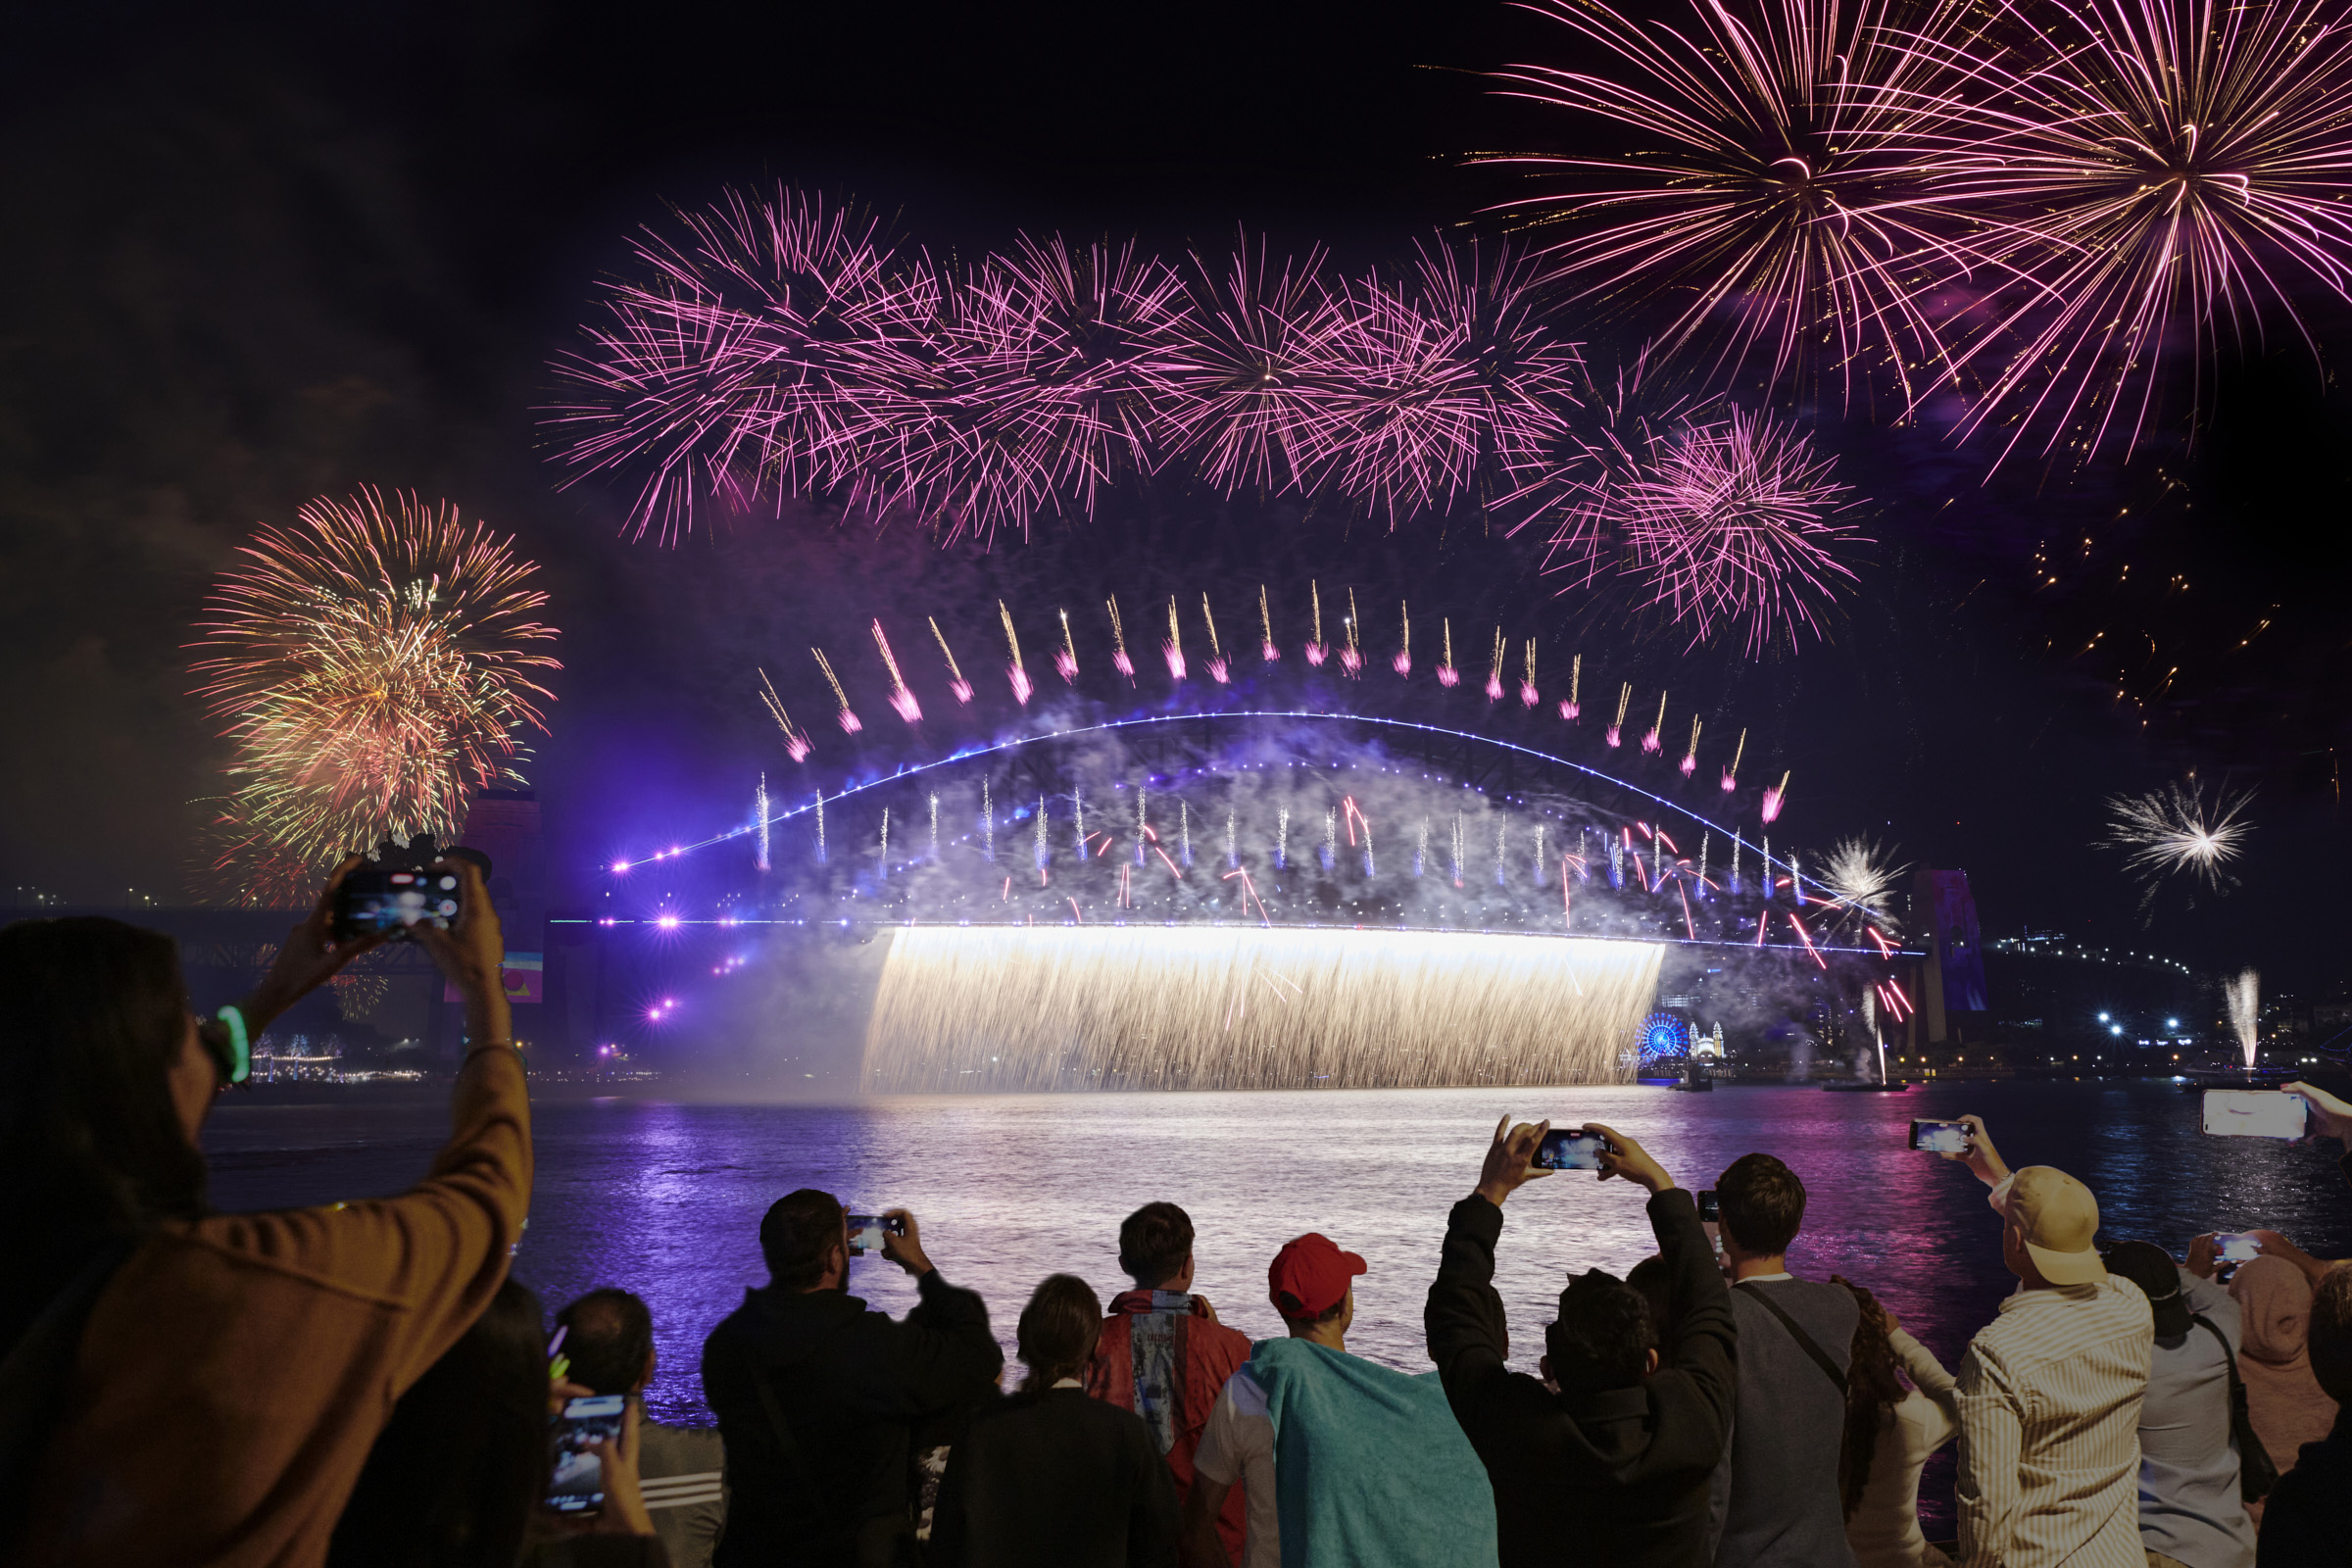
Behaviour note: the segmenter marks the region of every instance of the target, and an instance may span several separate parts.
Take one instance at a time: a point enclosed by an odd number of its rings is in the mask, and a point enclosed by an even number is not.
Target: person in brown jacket
[[[43,1361],[56,1367],[45,1435],[0,1514],[0,1561],[55,1568],[309,1568],[322,1561],[337,1518],[396,1399],[460,1338],[499,1289],[523,1225],[531,1175],[526,1087],[502,984],[502,933],[476,867],[461,862],[463,911],[450,930],[418,925],[414,933],[466,1000],[468,1043],[453,1093],[451,1138],[420,1184],[397,1198],[262,1214],[210,1213],[196,1134],[216,1091],[233,1076],[234,1053],[192,1016],[172,939],[109,920],[24,921],[0,932],[0,990],[14,1015],[0,1037],[0,1180],[21,1197],[0,1274],[0,1416],[21,1433]],[[253,1035],[376,940],[331,941],[334,889],[356,860],[339,870],[240,1014]]]

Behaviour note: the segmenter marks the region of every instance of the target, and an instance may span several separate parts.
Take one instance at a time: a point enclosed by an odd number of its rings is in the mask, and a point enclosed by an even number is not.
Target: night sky
[[[600,275],[625,267],[628,231],[738,182],[781,180],[859,199],[935,255],[973,255],[1025,229],[1217,248],[1242,225],[1294,252],[1321,243],[1345,269],[1391,263],[1518,189],[1468,153],[1570,146],[1589,126],[1493,94],[1481,72],[1568,53],[1565,33],[1501,6],[1251,4],[1164,6],[374,7],[59,7],[12,16],[0,78],[0,888],[30,884],[78,902],[183,897],[201,808],[226,757],[188,697],[182,644],[207,583],[254,523],[366,482],[446,498],[511,531],[545,567],[567,669],[535,763],[561,897],[584,898],[602,859],[740,820],[755,771],[790,769],[756,701],[752,664],[802,671],[808,642],[855,645],[867,615],[977,617],[1004,592],[1033,607],[1216,591],[1239,607],[1259,579],[1302,603],[1307,576],[1477,626],[1499,618],[1604,672],[1671,686],[1751,727],[1749,769],[1795,768],[1791,834],[1819,847],[1855,830],[1899,843],[1902,858],[1969,869],[1989,935],[2034,924],[2212,968],[2256,962],[2273,985],[2332,995],[2346,977],[2340,760],[2352,700],[2346,532],[2352,406],[2289,327],[2226,365],[2194,444],[2176,422],[2127,468],[1985,470],[1984,454],[1818,411],[1875,542],[1824,643],[1757,662],[1635,631],[1536,577],[1536,553],[1465,514],[1402,527],[1153,489],[994,548],[942,553],[914,532],[845,532],[820,515],[747,516],[671,551],[620,538],[620,496],[559,487],[534,416]],[[2104,798],[2190,772],[2257,791],[2242,886],[2225,901],[2169,893],[2146,928],[2113,853],[2094,851]],[[2341,314],[2311,315],[2334,363],[2352,349]],[[2035,587],[2031,564],[2045,548],[2060,581]]]

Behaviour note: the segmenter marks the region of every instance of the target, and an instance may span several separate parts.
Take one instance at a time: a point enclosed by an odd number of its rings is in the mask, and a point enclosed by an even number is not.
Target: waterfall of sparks
[[[878,879],[887,879],[889,872],[889,845],[890,811],[887,806],[882,810],[880,833],[880,849],[878,862]]]
[[[1264,662],[1278,662],[1282,656],[1272,633],[1270,617],[1270,607],[1266,587],[1261,583],[1260,596],[1261,627],[1261,658]]]
[[[1464,830],[1462,814],[1458,811],[1454,814],[1451,850],[1452,884],[1458,889],[1464,885]]]
[[[1276,865],[1278,869],[1288,869],[1288,836],[1290,821],[1290,807],[1284,806],[1278,808],[1278,832],[1275,853]]]
[[[861,722],[852,710],[843,688],[826,657],[820,649],[812,647],[811,652],[825,678],[836,696],[838,707],[837,722],[846,733],[856,734],[863,728]]]
[[[759,776],[755,797],[755,809],[757,825],[757,847],[756,869],[763,873],[770,870],[769,801],[763,770]]]
[[[1530,637],[1525,644],[1523,678],[1520,687],[1520,697],[1524,707],[1532,709],[1538,705],[1540,698],[1536,682],[1537,659],[1537,639]]]
[[[1187,677],[1187,665],[1180,639],[1180,624],[1176,601],[1172,596],[1168,604],[1168,635],[1162,645],[1163,658],[1173,678],[1180,681]]]
[[[1560,717],[1572,721],[1580,717],[1581,653],[1572,657],[1571,677],[1571,693],[1559,706]]]
[[[1055,667],[1066,683],[1074,683],[1079,667],[1071,629],[1066,610],[1058,611],[1063,637],[1063,645],[1054,658]]]
[[[1695,714],[1691,721],[1691,728],[1689,745],[1686,755],[1680,765],[1680,771],[1686,778],[1693,775],[1697,767],[1696,752],[1701,732],[1701,718]]]
[[[1189,869],[1195,863],[1190,842],[1189,815],[1189,804],[1180,799],[1180,827],[1179,859],[1182,866]]]
[[[1000,600],[1001,620],[1006,636],[1010,658],[1007,671],[1010,687],[1019,704],[1025,707],[1036,689],[1025,669],[1012,618],[1004,602]]]
[[[932,863],[939,863],[941,859],[939,833],[939,797],[935,791],[929,797],[929,858]]]
[[[1219,684],[1229,683],[1231,677],[1230,661],[1223,655],[1208,595],[1203,593],[1202,608],[1211,653],[1207,667],[1212,679]]]
[[[1035,868],[1040,872],[1041,886],[1045,883],[1050,857],[1048,800],[1042,794],[1039,799],[1034,827],[1034,839],[1033,854]]]
[[[763,688],[762,700],[781,729],[787,753],[796,763],[805,761],[812,750],[808,736],[795,726],[764,671],[760,668],[759,672]]]
[[[1762,820],[1767,823],[1775,822],[1786,805],[1788,788],[1791,772],[1785,771],[1784,778],[1778,786],[1770,787],[1764,792],[1761,810]]]
[[[1664,949],[1658,944],[1515,935],[1269,928],[1117,926],[957,927],[916,926],[894,932],[866,1035],[861,1080],[879,1093],[1403,1087],[1626,1082],[1631,1073],[1620,1049],[1653,1002]]]
[[[930,624],[951,673],[951,689],[960,704],[968,704],[973,700],[974,689],[962,675],[955,658],[935,618],[931,616]]]
[[[2253,1070],[2258,1053],[2259,1002],[2259,973],[2249,966],[2236,976],[2224,980],[2224,991],[2232,1030],[2238,1042],[2245,1068],[2249,1073]]]
[[[989,781],[984,774],[982,785],[981,823],[984,840],[984,857],[991,864],[995,863],[993,806]]]
[[[1229,806],[1225,830],[1225,840],[1226,859],[1229,870],[1239,869],[1240,864],[1238,851],[1238,820],[1236,810]]]
[[[1419,877],[1425,874],[1430,833],[1430,820],[1425,814],[1418,827],[1413,863],[1415,876]]]
[[[1135,678],[1135,668],[1124,640],[1122,618],[1114,596],[1106,599],[1106,607],[1114,637],[1114,652],[1112,661],[1114,668],[1133,682]]]
[[[1499,701],[1503,694],[1503,685],[1500,672],[1505,657],[1506,646],[1500,626],[1495,629],[1494,641],[1491,673],[1484,689],[1490,703]]]
[[[824,798],[820,790],[814,797],[815,855],[819,864],[827,860],[826,833],[824,813]]]
[[[1312,613],[1312,637],[1303,650],[1310,664],[1318,667],[1324,662],[1328,651],[1323,641],[1318,583],[1310,579],[1310,598]]]
[[[1621,694],[1615,717],[1604,732],[1605,743],[1612,748],[1620,747],[1625,716],[1630,704],[1631,690],[1630,683],[1624,683],[1621,688]]]
[[[889,703],[904,720],[911,724],[922,718],[921,707],[904,679],[880,620],[876,617],[871,624],[871,631],[894,686]]]
[[[1401,676],[1409,676],[1411,668],[1409,604],[1400,600],[1400,647],[1392,660],[1392,668]]]
[[[1451,688],[1457,685],[1460,677],[1458,670],[1454,664],[1451,650],[1449,617],[1442,617],[1442,660],[1436,670],[1436,675],[1442,687]]]
[[[1333,870],[1336,861],[1336,856],[1338,829],[1337,812],[1327,808],[1324,839],[1319,852],[1319,861],[1325,871]]]
[[[1734,760],[1722,775],[1721,788],[1726,793],[1734,791],[1737,786],[1737,773],[1743,756],[1745,731],[1743,727],[1737,742]]]
[[[1540,887],[1544,886],[1546,869],[1544,845],[1545,829],[1542,823],[1536,827],[1533,868],[1534,885]]]
[[[1642,739],[1641,748],[1644,754],[1656,754],[1662,749],[1662,726],[1666,709],[1668,693],[1662,691],[1657,714],[1652,725]]]
[[[1358,638],[1358,613],[1353,590],[1348,588],[1348,612],[1344,623],[1346,641],[1340,652],[1340,662],[1345,672],[1351,676],[1359,676],[1363,662]]]

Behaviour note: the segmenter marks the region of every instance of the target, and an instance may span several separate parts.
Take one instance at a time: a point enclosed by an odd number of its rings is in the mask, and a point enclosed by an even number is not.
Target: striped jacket
[[[722,1439],[717,1431],[661,1424],[647,1418],[640,1426],[640,1479],[643,1497],[658,1536],[666,1549],[671,1568],[707,1568],[724,1527],[727,1500]]]

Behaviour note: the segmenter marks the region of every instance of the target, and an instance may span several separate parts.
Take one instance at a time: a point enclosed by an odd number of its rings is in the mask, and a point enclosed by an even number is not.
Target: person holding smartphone
[[[108,919],[24,921],[0,931],[0,988],[16,1013],[0,1041],[0,1179],[23,1196],[0,1268],[0,1385],[13,1417],[40,1408],[47,1418],[37,1454],[7,1481],[23,1490],[0,1513],[0,1558],[60,1568],[318,1561],[392,1403],[456,1342],[499,1290],[523,1224],[532,1173],[527,1092],[501,979],[502,932],[475,866],[459,863],[464,906],[452,927],[418,926],[414,934],[466,1003],[467,1041],[452,1094],[450,1138],[419,1184],[395,1198],[257,1214],[214,1214],[206,1201],[198,1130],[218,1091],[240,1074],[242,1044],[380,938],[330,939],[335,888],[357,857],[337,870],[254,993],[202,1027],[191,1011],[172,939]]]

